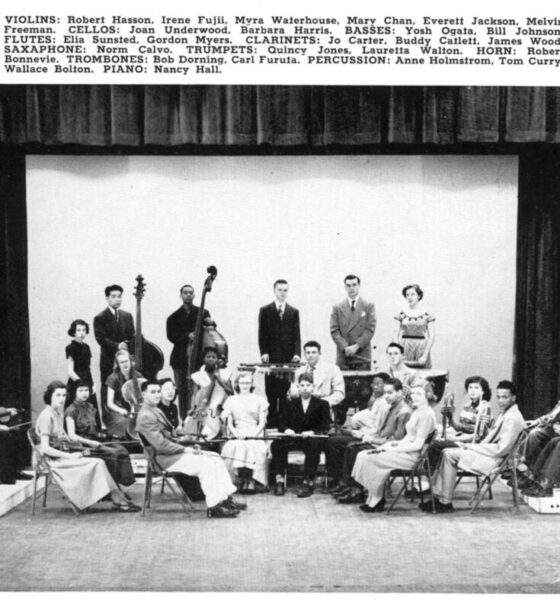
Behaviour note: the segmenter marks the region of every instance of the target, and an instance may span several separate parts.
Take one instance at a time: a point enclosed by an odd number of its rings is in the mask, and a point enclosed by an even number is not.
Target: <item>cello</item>
[[[144,278],[139,274],[136,279],[137,283],[134,293],[136,300],[136,334],[134,338],[134,361],[131,379],[125,382],[121,389],[123,398],[132,408],[127,427],[127,431],[130,436],[137,439],[136,428],[136,419],[142,400],[140,385],[145,379],[137,377],[135,371],[139,371],[147,379],[154,379],[163,367],[164,361],[164,355],[159,347],[146,339],[142,336],[141,302],[145,293],[145,285]]]
[[[185,420],[185,429],[189,435],[211,439],[217,436],[221,430],[221,423],[219,417],[222,400],[213,399],[213,393],[217,383],[216,374],[212,374],[212,380],[206,394],[202,395],[198,398],[194,399],[194,383],[192,377],[200,366],[203,348],[215,348],[218,358],[217,371],[227,365],[228,355],[228,349],[226,340],[216,329],[214,325],[204,325],[204,311],[206,296],[212,289],[212,285],[217,276],[217,270],[215,266],[208,266],[207,271],[208,275],[203,285],[203,291],[194,331],[187,347],[187,391],[192,408]]]

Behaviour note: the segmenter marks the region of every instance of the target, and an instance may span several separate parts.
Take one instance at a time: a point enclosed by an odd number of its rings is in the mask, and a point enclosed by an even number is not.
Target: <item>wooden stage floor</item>
[[[560,515],[539,515],[523,504],[518,515],[512,511],[509,490],[497,483],[493,502],[486,500],[474,516],[469,513],[466,501],[472,493],[472,483],[466,482],[458,487],[454,514],[438,515],[424,514],[406,500],[401,500],[391,515],[367,515],[354,506],[337,505],[328,495],[317,493],[309,499],[298,499],[291,489],[283,499],[270,494],[249,497],[249,510],[233,520],[207,520],[203,505],[189,515],[179,511],[175,502],[154,489],[154,510],[148,515],[111,513],[109,504],[99,504],[87,514],[77,518],[54,486],[46,509],[39,508],[35,517],[30,516],[30,499],[0,519],[1,533],[0,560],[3,570],[0,587],[3,591],[139,590],[241,592],[365,592],[560,593]],[[144,484],[137,484],[130,489],[135,500],[140,503]]]

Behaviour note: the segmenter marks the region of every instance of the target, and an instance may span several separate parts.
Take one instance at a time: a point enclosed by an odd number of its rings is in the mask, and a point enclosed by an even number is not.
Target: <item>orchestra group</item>
[[[418,505],[425,512],[450,513],[458,470],[486,476],[514,449],[523,431],[527,433],[518,474],[519,488],[529,495],[546,497],[560,480],[560,403],[546,416],[526,423],[516,404],[516,388],[510,380],[499,381],[494,391],[500,414],[493,416],[488,403],[493,393],[487,380],[479,375],[466,378],[464,406],[457,417],[452,396],[446,393],[441,411],[444,428],[437,428],[434,406],[440,401],[428,376],[435,333],[433,315],[420,307],[424,291],[414,283],[401,290],[408,306],[397,314],[394,337],[386,347],[387,369],[372,374],[371,397],[364,407],[347,417],[345,372],[371,371],[371,347],[376,325],[375,306],[360,295],[361,280],[354,274],[344,278],[345,298],[331,309],[330,332],[336,348],[336,365],[323,360],[321,344],[310,339],[301,347],[299,311],[287,303],[289,283],[281,278],[273,283],[273,301],[260,309],[258,320],[259,366],[240,365],[234,375],[220,346],[203,344],[199,329],[216,327],[205,306],[195,306],[195,288],[187,284],[180,288],[181,306],[166,319],[166,334],[173,347],[169,361],[174,378],[159,379],[140,368],[137,332],[132,314],[121,309],[123,287],[112,284],[105,289],[107,308],[93,318],[93,331],[100,348],[101,387],[98,394],[90,367],[92,353],[86,341],[90,326],[86,320],[74,319],[68,331],[71,341],[66,348],[68,382],[51,381],[44,394],[44,408],[34,424],[36,450],[45,458],[54,479],[77,510],[84,510],[103,499],[117,512],[136,512],[140,509],[125,491],[135,480],[128,447],[152,447],[162,468],[170,472],[192,500],[205,500],[208,518],[234,518],[248,506],[234,494],[249,495],[271,491],[276,496],[284,496],[289,453],[296,449],[304,454],[303,479],[296,496],[308,499],[313,493],[322,453],[325,457],[328,490],[339,504],[356,504],[365,513],[383,512],[391,471],[411,469],[426,446],[432,473],[433,499]],[[30,476],[21,472],[29,463],[30,445],[24,428],[0,423],[0,483],[9,484]],[[254,373],[264,371],[266,399],[255,393]],[[15,415],[14,408],[0,408],[0,419]]]

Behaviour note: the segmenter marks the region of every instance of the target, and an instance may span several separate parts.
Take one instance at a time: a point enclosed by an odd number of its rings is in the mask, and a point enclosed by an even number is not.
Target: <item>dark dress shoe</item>
[[[360,505],[360,510],[367,513],[379,513],[384,511],[385,507],[385,500],[383,497],[375,506],[371,507],[367,504],[364,504]]]
[[[354,488],[350,486],[344,486],[338,491],[332,493],[332,495],[335,499],[348,494],[350,492],[355,489],[356,488]]]
[[[305,498],[309,497],[314,494],[313,493],[313,487],[306,483],[304,483],[302,488],[298,494],[297,495],[298,498]]]
[[[405,498],[416,498],[420,496],[420,492],[419,491],[416,487],[413,487],[410,489],[405,490],[403,494]]]
[[[5,475],[0,478],[0,484],[13,485],[17,482],[16,481],[15,477]]]
[[[21,471],[17,471],[19,472],[16,472],[15,476],[17,480],[33,480],[33,476],[22,472]]]
[[[342,504],[346,504],[363,503],[364,501],[364,495],[362,491],[357,489],[352,489],[345,495],[337,498],[337,502]]]
[[[275,496],[284,496],[285,494],[285,487],[283,482],[277,482],[276,485],[274,493]]]
[[[207,509],[207,518],[232,518],[236,517],[240,511],[229,508],[221,504]]]
[[[442,503],[439,499],[435,498],[434,500],[435,508],[435,514],[449,513],[454,512],[454,509],[452,503]],[[420,509],[425,512],[432,512],[431,502],[427,501],[419,505]]]
[[[235,510],[242,511],[247,510],[248,507],[246,503],[240,502],[230,497],[221,503],[221,504],[227,508],[229,508]]]

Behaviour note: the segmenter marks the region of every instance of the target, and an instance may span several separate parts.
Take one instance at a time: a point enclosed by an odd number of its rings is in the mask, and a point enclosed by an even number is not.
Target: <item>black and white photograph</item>
[[[4,72],[0,81],[0,306],[0,505],[2,592],[201,592],[547,594],[560,592],[560,575],[555,550],[560,528],[560,157],[560,87],[497,84],[469,85],[319,83],[153,83],[13,82]],[[526,40],[511,22],[494,36]],[[21,35],[3,10],[3,37]],[[548,24],[544,38],[560,40],[560,22]],[[421,39],[415,23],[396,26]],[[17,40],[4,39],[4,58]]]

